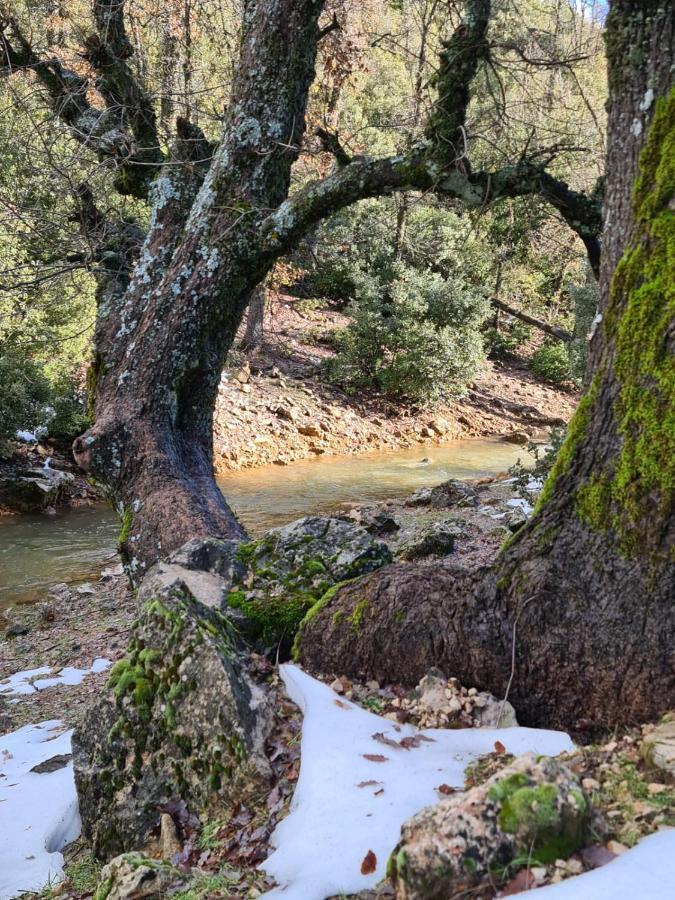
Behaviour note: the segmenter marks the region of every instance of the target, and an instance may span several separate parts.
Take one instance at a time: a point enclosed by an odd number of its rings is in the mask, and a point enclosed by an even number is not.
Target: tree
[[[98,267],[96,347],[91,380],[95,398],[95,423],[73,446],[78,463],[110,488],[123,518],[128,569],[136,582],[155,560],[193,538],[242,536],[242,530],[216,486],[212,471],[212,413],[221,368],[251,295],[276,260],[324,217],[360,199],[408,190],[429,191],[473,209],[505,197],[542,196],[583,240],[596,272],[599,261],[600,208],[598,198],[575,191],[545,170],[550,154],[522,155],[497,169],[473,169],[467,154],[467,110],[474,78],[490,55],[490,0],[467,0],[464,20],[444,44],[435,81],[437,97],[422,138],[405,153],[383,158],[351,157],[331,133],[322,138],[337,158],[331,174],[288,195],[292,168],[302,144],[307,103],[319,41],[334,25],[319,26],[323,3],[318,0],[249,0],[245,7],[240,50],[221,139],[214,147],[195,124],[178,118],[173,148],[165,154],[158,137],[154,105],[129,62],[132,54],[119,1],[94,0],[96,31],[86,42],[85,59],[94,74],[100,102],[91,103],[91,76],[68,70],[58,59],[39,56],[14,18],[4,20],[2,52],[5,69],[35,77],[73,138],[115,165],[117,190],[151,202],[148,231],[129,221],[108,221],[87,186],[79,188],[80,223],[95,244]],[[579,677],[580,691],[588,690],[589,720],[595,724],[629,718],[648,694],[648,713],[661,706],[667,688],[665,638],[673,633],[665,600],[673,584],[662,555],[672,528],[661,475],[634,459],[647,424],[617,416],[618,365],[633,366],[635,391],[643,390],[637,346],[622,365],[614,359],[621,323],[631,304],[622,287],[609,296],[610,277],[632,225],[627,199],[637,159],[655,104],[645,99],[664,95],[672,53],[643,52],[637,59],[625,52],[625,42],[672,39],[672,16],[656,4],[616,1],[608,26],[613,76],[608,208],[612,217],[603,260],[605,327],[595,355],[595,385],[585,399],[538,516],[500,560],[498,573],[454,577],[443,587],[454,599],[442,629],[444,656],[457,663],[455,674],[498,691],[509,682],[515,628],[518,632],[515,683],[531,721],[562,721],[576,715],[578,700],[563,697],[563,676]],[[608,694],[608,675],[597,672],[598,660],[606,658],[597,635],[608,618],[607,659],[635,683]],[[553,625],[570,629],[576,651],[568,664],[547,646],[543,632]],[[648,654],[623,652],[637,620],[647,624],[661,620]],[[625,459],[625,499],[606,487],[605,467]],[[657,496],[661,530],[644,536],[645,506],[649,497]],[[602,532],[578,513],[602,495],[598,516],[611,526]],[[613,536],[623,529],[625,511],[630,551],[623,557]],[[624,599],[613,608],[608,598],[621,578],[628,585]],[[552,590],[575,595],[564,607],[550,601]],[[596,590],[597,602],[589,611],[580,588]],[[547,671],[559,680],[547,694],[540,681]],[[523,601],[522,573],[530,573],[532,582]],[[629,131],[626,116],[641,124]],[[596,667],[595,682],[583,669]]]
[[[489,569],[470,573],[450,566],[390,567],[343,589],[309,625],[301,639],[302,657],[310,665],[387,679],[413,681],[433,665],[439,665],[465,682],[510,696],[526,723],[556,725],[587,733],[657,715],[673,705],[675,682],[672,647],[675,634],[674,519],[675,455],[673,321],[675,309],[672,284],[668,285],[668,254],[673,254],[675,93],[671,85],[674,13],[655,3],[614,0],[606,24],[610,90],[608,163],[601,279],[601,323],[591,344],[590,385],[580,404],[533,517]],[[347,624],[357,602],[364,608],[358,639]]]

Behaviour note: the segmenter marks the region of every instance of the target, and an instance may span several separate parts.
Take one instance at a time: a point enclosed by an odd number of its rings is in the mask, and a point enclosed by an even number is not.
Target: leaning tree
[[[601,213],[598,198],[576,192],[527,155],[497,170],[473,170],[467,150],[467,110],[476,73],[490,58],[490,0],[466,0],[463,21],[443,47],[436,78],[437,99],[422,139],[403,154],[384,158],[350,157],[332,133],[321,135],[337,161],[331,174],[290,194],[291,167],[299,155],[318,44],[332,24],[321,27],[322,0],[249,0],[244,7],[241,44],[222,136],[215,145],[192,123],[178,118],[171,153],[162,151],[153,101],[134,72],[121,0],[93,0],[95,31],[82,51],[95,80],[37,52],[14,18],[4,17],[0,53],[5,70],[35,79],[73,139],[116,166],[117,190],[149,201],[149,228],[106,219],[86,184],[78,190],[81,227],[95,248],[98,310],[91,378],[95,423],[73,444],[77,463],[109,488],[124,522],[124,549],[131,577],[138,582],[154,562],[193,538],[244,536],[212,476],[212,416],[222,366],[252,293],[275,263],[322,219],[360,199],[408,190],[427,191],[477,210],[504,197],[536,195],[545,199],[583,240],[602,287],[601,321],[593,344],[593,376],[535,516],[489,571],[467,572],[447,566],[389,567],[355,587],[344,588],[301,635],[301,655],[309,664],[411,680],[432,663],[444,665],[463,681],[510,694],[529,721],[593,727],[655,713],[673,701],[673,532],[672,311],[665,283],[667,229],[672,217],[672,96],[668,95],[672,62],[673,12],[656,0],[615,0],[606,24],[611,86],[610,139],[602,260],[600,256]],[[357,595],[370,603],[357,641],[331,612],[357,602]]]

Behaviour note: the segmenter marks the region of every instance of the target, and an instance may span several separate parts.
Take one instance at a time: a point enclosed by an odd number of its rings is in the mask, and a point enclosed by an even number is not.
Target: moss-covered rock
[[[212,573],[190,572],[175,564],[164,565],[149,575],[140,591],[141,612],[133,630],[128,656],[112,668],[106,694],[88,712],[73,738],[73,757],[84,832],[98,856],[105,858],[140,845],[159,821],[160,807],[170,800],[183,799],[190,810],[197,813],[246,795],[247,790],[267,782],[270,772],[263,748],[271,717],[267,696],[247,673],[245,658],[229,620],[218,609],[218,592],[208,579],[220,578]]]
[[[305,517],[280,528],[271,530],[260,540],[238,545],[237,557],[245,569],[234,581],[226,603],[231,610],[238,610],[245,615],[247,636],[275,649],[280,645],[288,650],[301,622],[312,608],[336,585],[372,571],[392,560],[387,545],[375,539],[362,527],[340,519],[317,517]]]
[[[95,900],[159,900],[166,895],[167,888],[180,879],[180,872],[172,866],[147,857],[138,852],[130,852],[116,857],[102,869],[94,896]]]
[[[528,754],[495,775],[483,784],[464,793],[453,796],[421,811],[403,825],[400,842],[391,857],[389,871],[394,879],[398,900],[426,900],[456,896],[488,877],[498,881],[501,873],[529,863],[533,865],[567,857],[586,842],[590,820],[590,804],[575,774],[557,759]]]

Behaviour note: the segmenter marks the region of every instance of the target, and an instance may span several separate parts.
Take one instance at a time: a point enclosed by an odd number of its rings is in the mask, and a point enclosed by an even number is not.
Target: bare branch
[[[324,150],[332,154],[335,158],[338,166],[348,165],[352,161],[352,157],[349,155],[340,142],[337,133],[331,132],[326,129],[320,127],[316,129],[316,133],[320,140]]]

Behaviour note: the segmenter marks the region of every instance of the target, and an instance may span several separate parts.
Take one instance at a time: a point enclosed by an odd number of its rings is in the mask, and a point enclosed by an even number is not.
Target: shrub
[[[588,360],[588,343],[599,301],[599,293],[597,281],[590,275],[585,285],[573,285],[567,290],[572,302],[574,311],[574,320],[573,339],[568,345],[568,355],[571,378],[579,385],[583,382]]]
[[[437,273],[416,270],[399,262],[377,275],[360,275],[356,287],[356,298],[352,308],[353,320],[338,336],[338,354],[329,364],[329,375],[351,387],[371,386],[396,399],[425,403],[461,393],[476,371],[483,357],[480,328],[490,308],[484,292],[466,283],[459,276],[447,281]]]
[[[533,479],[543,483],[549,475],[559,451],[566,437],[566,427],[562,426],[552,428],[549,434],[549,443],[543,446],[529,442],[527,446],[527,451],[534,463],[527,466],[522,463],[520,459],[508,470],[510,475],[515,478],[516,487],[519,495],[533,504],[539,491],[528,491],[527,486]]]
[[[15,351],[5,351],[0,354],[0,438],[13,437],[18,429],[34,429],[46,420],[46,405],[51,397],[49,384],[39,365],[29,358],[20,355]]]
[[[540,379],[558,385],[571,380],[571,375],[567,348],[563,342],[556,340],[547,341],[533,354],[530,363],[530,367],[535,376]]]
[[[491,327],[486,329],[483,333],[483,342],[487,356],[492,359],[503,359],[513,356],[521,346],[531,339],[533,329],[517,320],[510,317],[505,324],[499,328]]]

